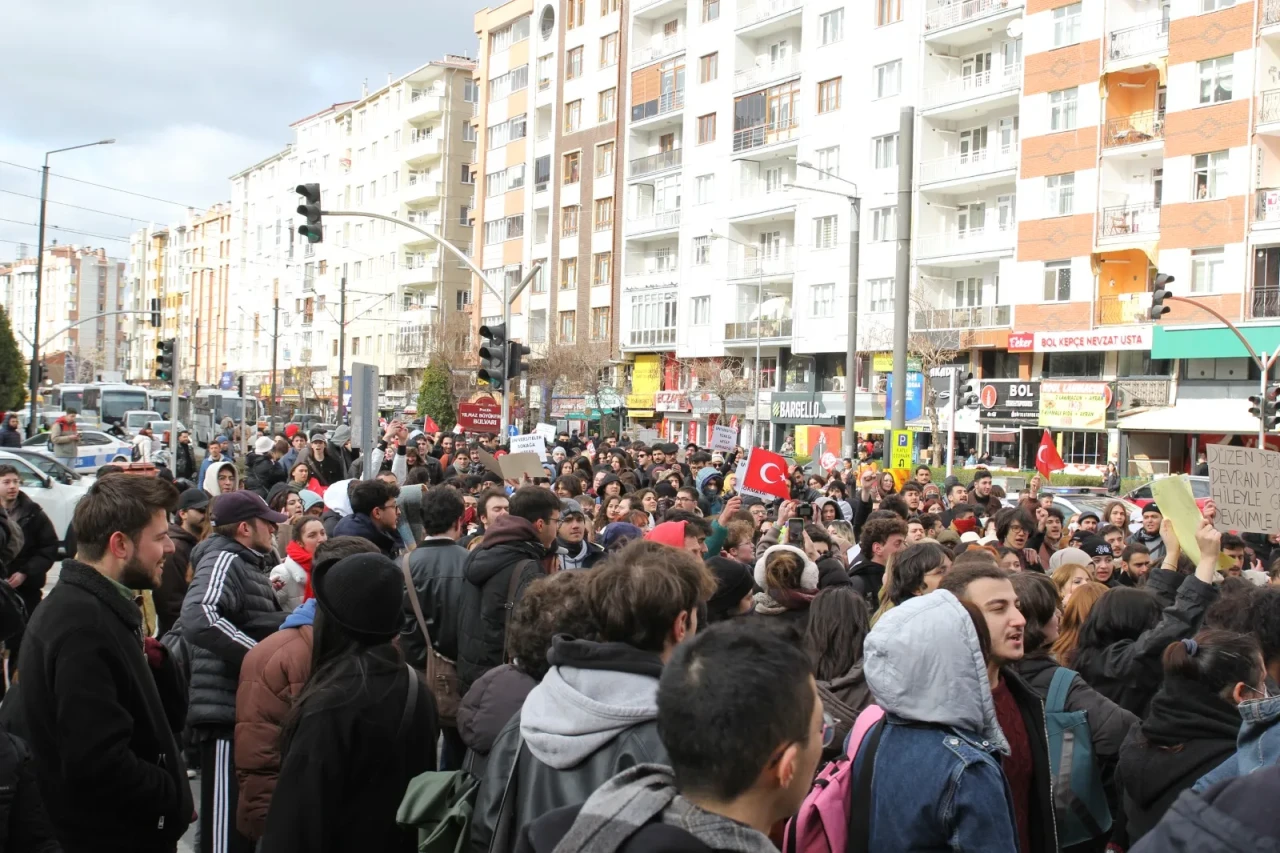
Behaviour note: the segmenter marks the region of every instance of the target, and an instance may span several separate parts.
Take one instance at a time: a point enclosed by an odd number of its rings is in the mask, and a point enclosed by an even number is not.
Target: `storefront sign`
[[[820,395],[809,393],[790,394],[784,393],[773,393],[771,405],[771,420],[776,423],[799,424],[836,424],[839,416],[828,412]]]
[[[653,408],[660,412],[690,412],[692,407],[688,396],[681,391],[658,391],[653,396]]]
[[[1118,350],[1151,350],[1153,341],[1153,329],[1149,326],[1122,327],[1112,330],[1045,332],[1010,332],[1008,347],[1009,352],[1036,352]]]
[[[555,397],[551,399],[550,417],[559,419],[568,418],[571,414],[582,412],[586,407],[586,401],[585,397],[577,396],[575,397]]]
[[[1046,381],[1041,383],[1040,393],[1039,426],[1057,429],[1102,430],[1106,425],[1106,410],[1111,397],[1108,383],[1092,382],[1060,382]]]
[[[1032,424],[1038,417],[1041,383],[1036,381],[1010,380],[986,380],[981,383],[979,398],[980,404],[979,421],[1024,421]]]
[[[881,373],[890,373],[893,369],[893,355],[891,352],[873,353],[872,362],[872,368],[874,372]],[[919,357],[907,356],[907,368],[908,372],[922,372],[922,362]]]
[[[1280,452],[1215,444],[1206,446],[1211,494],[1219,512],[1214,525],[1220,530],[1270,534],[1280,529]]]

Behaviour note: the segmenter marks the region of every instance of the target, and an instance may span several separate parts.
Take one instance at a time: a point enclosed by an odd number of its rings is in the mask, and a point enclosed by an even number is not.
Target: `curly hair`
[[[588,572],[566,571],[538,579],[529,585],[510,613],[509,642],[516,669],[540,681],[550,668],[547,657],[554,636],[564,634],[580,639],[593,639],[598,631],[591,615],[586,593]]]

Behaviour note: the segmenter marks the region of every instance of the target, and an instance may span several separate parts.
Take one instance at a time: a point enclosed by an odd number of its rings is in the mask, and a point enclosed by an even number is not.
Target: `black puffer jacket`
[[[160,587],[153,594],[153,602],[156,610],[158,625],[158,634],[162,636],[169,631],[178,620],[192,574],[192,553],[198,543],[196,537],[180,525],[171,523],[168,531],[176,549],[167,557],[163,567]]]
[[[409,565],[419,603],[431,634],[432,645],[439,654],[456,661],[458,656],[458,626],[460,605],[465,584],[463,569],[470,553],[450,539],[428,539],[409,555]],[[417,669],[424,669],[426,664],[426,642],[407,594],[403,605],[404,621],[400,637],[400,646],[407,662]]]
[[[486,529],[484,543],[475,551],[471,552],[464,568],[465,583],[463,587],[458,626],[458,648],[457,667],[460,689],[464,694],[484,672],[503,663],[508,611],[531,581],[546,575],[547,550],[541,545],[531,521],[505,514]],[[520,574],[514,597],[509,597],[511,573],[518,570]]]
[[[278,629],[286,615],[279,607],[268,578],[269,563],[268,558],[226,537],[215,535],[197,547],[201,555],[183,603],[180,622],[184,636],[192,648],[189,725],[234,729],[236,697],[241,664],[246,653],[258,642]]]
[[[255,492],[265,499],[272,486],[286,481],[287,475],[283,468],[268,454],[249,453],[246,459],[246,489]]]
[[[463,768],[478,778],[483,778],[488,757],[499,735],[512,718],[518,714],[529,693],[538,683],[534,678],[509,663],[487,671],[471,688],[460,702],[457,717],[458,734],[469,749]]]
[[[1223,783],[1198,796],[1188,791],[1182,792],[1159,824],[1131,849],[1131,853],[1262,853],[1280,853],[1280,810],[1275,808],[1275,794],[1280,788],[1280,766],[1273,766]]]
[[[21,550],[10,564],[2,568],[4,578],[21,571],[26,577],[16,589],[26,605],[29,615],[40,601],[48,572],[57,557],[59,538],[51,521],[43,509],[24,493],[19,491],[14,508],[8,512],[10,517],[23,532],[23,545]]]

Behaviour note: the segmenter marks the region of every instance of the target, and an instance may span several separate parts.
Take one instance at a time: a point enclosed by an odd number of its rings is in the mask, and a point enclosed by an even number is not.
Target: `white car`
[[[125,430],[131,435],[136,434],[139,430],[148,425],[149,422],[163,420],[159,412],[152,410],[129,410],[124,413],[121,423]]]
[[[132,461],[133,448],[131,444],[100,430],[80,430],[78,434],[77,455],[69,466],[77,473],[95,473],[97,469],[103,465],[115,462],[127,463]],[[56,458],[48,434],[39,434],[25,440],[22,446]]]
[[[0,450],[0,463],[12,465],[19,471],[22,490],[48,515],[56,530],[60,543],[66,543],[75,507],[80,499],[94,483],[94,477],[80,477],[50,476],[41,471],[42,466],[26,457],[22,451]],[[56,461],[48,460],[57,466]]]

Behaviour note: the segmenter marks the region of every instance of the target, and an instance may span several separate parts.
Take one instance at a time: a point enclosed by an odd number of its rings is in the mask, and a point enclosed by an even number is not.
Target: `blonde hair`
[[[1059,636],[1052,646],[1052,654],[1061,665],[1070,667],[1078,644],[1080,631],[1096,602],[1109,590],[1107,586],[1097,581],[1091,581],[1075,589],[1065,607],[1060,621]]]
[[[1061,565],[1051,573],[1051,578],[1057,588],[1059,599],[1064,598],[1064,593],[1076,570],[1081,568],[1085,569],[1090,581],[1096,580],[1093,566],[1077,563]]]

